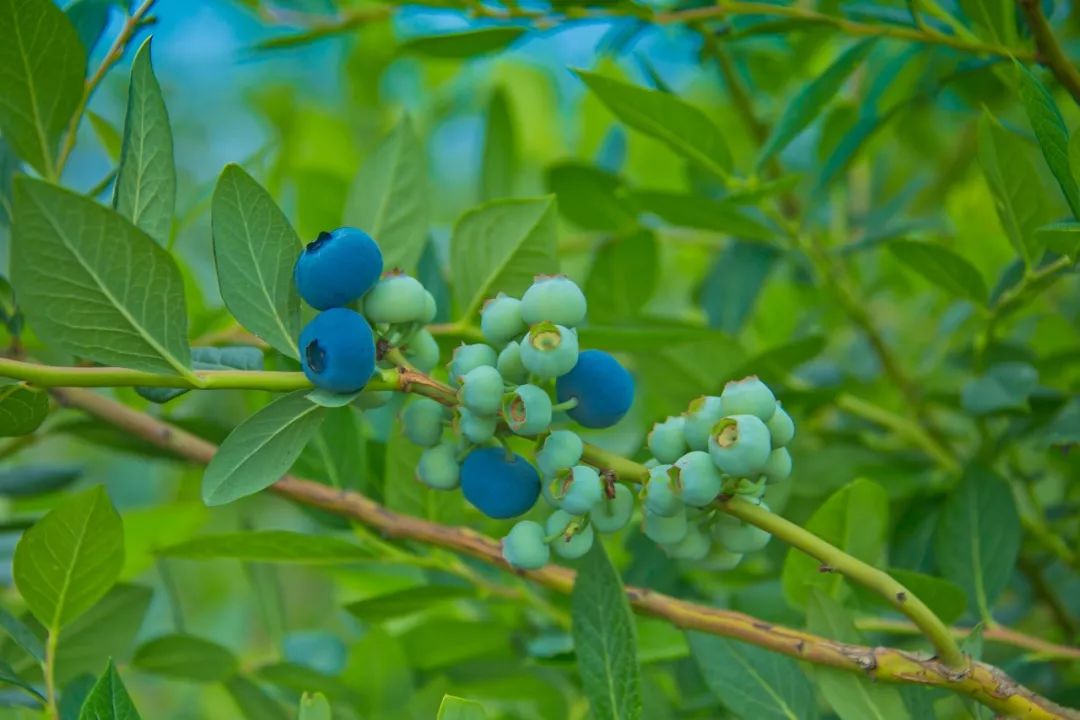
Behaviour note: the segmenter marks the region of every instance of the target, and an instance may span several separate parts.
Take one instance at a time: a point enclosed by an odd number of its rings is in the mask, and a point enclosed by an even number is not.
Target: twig
[[[1026,19],[1032,34],[1037,51],[1036,60],[1047,67],[1078,104],[1080,104],[1080,72],[1065,53],[1055,36],[1049,22],[1042,9],[1041,0],[1016,0]]]
[[[1029,651],[1047,660],[1080,660],[1080,648],[1072,647],[1053,643],[998,625],[982,629],[984,640]],[[858,618],[855,623],[859,631],[904,635],[916,635],[921,633],[920,629],[910,622],[878,618]],[[953,627],[948,630],[958,639],[967,638],[973,630],[968,627]]]

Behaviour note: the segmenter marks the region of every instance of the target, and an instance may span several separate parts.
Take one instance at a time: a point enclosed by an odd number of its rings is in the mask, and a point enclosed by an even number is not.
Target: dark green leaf
[[[500,88],[493,93],[488,108],[485,129],[483,157],[481,168],[481,200],[485,201],[513,196],[515,178],[518,165],[518,154],[515,127],[506,91]]]
[[[298,359],[297,338],[300,332],[300,300],[293,282],[293,267],[302,248],[298,237],[289,222],[266,191],[238,165],[228,165],[221,174],[214,192],[211,211],[214,255],[222,298],[229,310],[243,326],[285,355]]]
[[[375,623],[420,612],[454,600],[475,597],[475,593],[466,586],[425,585],[421,587],[414,587],[368,598],[351,603],[345,607],[347,611],[366,622]]]
[[[45,653],[43,644],[30,628],[4,608],[0,606],[0,626],[15,642],[19,646],[39,663],[44,662]]]
[[[301,698],[299,710],[299,716],[298,720],[331,720],[331,707],[325,696],[317,692],[312,694],[304,693]]]
[[[488,717],[483,707],[479,702],[445,694],[439,708],[436,720],[484,720]]]
[[[62,686],[60,690],[60,697],[58,705],[59,720],[79,720],[83,703],[89,695],[96,683],[97,679],[94,674],[88,672],[79,675]]]
[[[498,51],[504,49],[524,34],[525,29],[516,27],[489,27],[471,30],[420,37],[410,39],[400,45],[399,50],[402,54],[415,54],[434,58],[455,59],[466,58]]]
[[[257,685],[243,676],[237,675],[225,681],[225,688],[241,712],[245,720],[289,720],[290,716],[284,707]]]
[[[635,191],[630,195],[641,210],[655,214],[673,225],[711,231],[744,239],[771,242],[777,239],[778,233],[737,206],[733,201],[717,200],[701,196],[657,191]]]
[[[13,177],[19,169],[19,160],[14,151],[4,138],[0,135],[0,228],[9,225],[12,214],[12,185]]]
[[[264,368],[264,358],[263,351],[256,347],[239,346],[235,347],[199,347],[191,348],[193,370],[235,370],[258,371]],[[164,403],[186,393],[188,389],[178,388],[150,387],[135,387],[136,391],[143,397],[155,403]]]
[[[238,661],[229,650],[208,640],[185,634],[173,634],[152,639],[138,648],[132,661],[133,667],[145,672],[163,676],[200,682],[220,682],[229,679],[238,669]]]
[[[1010,410],[1027,410],[1029,397],[1038,385],[1038,371],[1026,362],[1004,362],[990,367],[984,375],[970,380],[963,386],[961,397],[963,409],[974,415],[983,415]]]
[[[71,465],[36,465],[23,464],[0,471],[0,495],[11,497],[28,497],[45,494],[65,488],[77,479],[82,473],[82,467]],[[4,405],[0,403],[0,411]]]
[[[611,352],[655,351],[657,346],[677,346],[705,342],[732,344],[731,338],[713,329],[699,326],[679,323],[668,320],[653,320],[641,317],[634,325],[587,325],[579,329],[579,341],[582,347],[599,347]]]
[[[50,407],[49,395],[46,391],[20,383],[0,384],[0,437],[12,437],[32,434],[47,417]]]
[[[151,603],[153,593],[149,587],[130,584],[118,584],[84,614],[65,628],[60,638],[57,653],[57,681],[63,682],[93,671],[109,658],[122,661],[129,657],[136,635],[139,631]]]
[[[777,251],[769,247],[741,242],[734,242],[718,256],[701,289],[700,302],[711,327],[733,334],[741,329],[749,317],[765,282],[778,256]]]
[[[4,661],[0,660],[0,685],[6,684],[15,686],[24,690],[36,699],[44,703],[46,698],[28,681],[22,678],[17,674],[13,668]]]
[[[92,52],[104,31],[109,19],[110,10],[117,4],[117,0],[75,0],[65,7],[64,12],[75,29],[82,44],[88,55]]]
[[[987,289],[984,279],[977,269],[963,257],[944,247],[933,243],[898,239],[889,243],[888,247],[896,258],[931,282],[955,296],[962,297],[984,306],[987,300]]]
[[[331,536],[323,536],[279,530],[268,530],[203,536],[175,545],[162,548],[158,551],[160,555],[199,560],[229,558],[252,562],[316,564],[353,562],[371,559],[371,553],[360,546]]]
[[[748,360],[737,370],[731,373],[731,377],[736,378],[757,374],[768,381],[772,378],[782,378],[799,366],[817,357],[826,348],[826,338],[821,335],[810,335],[803,338],[792,340],[781,345],[769,348]]]
[[[1068,153],[1069,133],[1062,116],[1050,93],[1029,68],[1015,60],[1020,93],[1031,126],[1039,143],[1043,156],[1056,179],[1075,218],[1080,219],[1080,189],[1071,172]]]
[[[1063,222],[1043,226],[1036,229],[1035,234],[1039,245],[1051,251],[1066,255],[1075,261],[1080,255],[1080,223],[1074,222]]]
[[[602,544],[597,541],[581,561],[571,598],[572,630],[581,680],[590,703],[592,715],[597,720],[627,720],[641,717],[641,684],[634,621],[619,577],[604,551]]]
[[[140,717],[111,659],[105,672],[94,686],[82,707],[79,720],[140,720]]]
[[[559,212],[583,229],[602,231],[607,230],[623,233],[631,232],[637,228],[636,214],[621,191],[621,183],[617,177],[593,166],[575,162],[564,162],[548,168],[546,174],[547,188],[557,196]]]
[[[181,276],[172,257],[148,236],[117,213],[81,196],[31,178],[18,178],[15,187],[15,220],[12,242],[11,276],[22,308],[38,336],[72,354],[103,363],[147,371],[189,376],[190,354],[187,342],[187,313]]]
[[[584,288],[588,298],[589,316],[591,322],[625,323],[633,320],[655,291],[658,280],[656,270],[659,264],[659,251],[655,237],[650,232],[641,232],[629,236],[613,239],[603,244],[598,251]]]

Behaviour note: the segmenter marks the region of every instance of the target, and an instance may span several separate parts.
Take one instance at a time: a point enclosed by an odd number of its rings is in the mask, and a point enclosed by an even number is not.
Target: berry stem
[[[552,412],[555,412],[569,410],[577,407],[579,400],[576,398],[571,398],[558,404],[553,404],[551,408]]]

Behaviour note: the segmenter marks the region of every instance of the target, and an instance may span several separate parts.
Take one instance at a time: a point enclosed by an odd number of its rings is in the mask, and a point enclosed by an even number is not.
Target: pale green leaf
[[[44,647],[42,642],[30,628],[4,608],[0,606],[0,626],[15,642],[22,649],[39,663],[44,662]]]
[[[765,242],[775,242],[779,236],[777,232],[730,200],[715,200],[704,196],[658,191],[635,191],[630,195],[642,211],[653,213],[673,225],[710,231],[749,240]]]
[[[489,27],[470,30],[412,38],[399,45],[399,53],[421,55],[434,58],[459,59],[495,52],[505,48],[524,34],[525,29],[518,27]]]
[[[298,720],[331,720],[331,708],[329,703],[324,695],[318,692],[310,694],[305,692],[301,698],[300,703]]]
[[[658,242],[651,232],[640,232],[629,236],[614,238],[603,244],[598,250],[584,288],[588,301],[590,319],[595,322],[625,323],[633,320],[655,291],[658,279],[656,271],[660,261]]]
[[[257,684],[241,675],[235,675],[227,680],[224,685],[226,690],[239,709],[245,720],[290,720],[290,714],[286,709]]]
[[[481,703],[452,695],[444,695],[437,714],[437,720],[484,720],[488,717]]]
[[[515,127],[506,91],[500,88],[492,95],[487,112],[485,128],[483,156],[481,167],[481,189],[480,196],[483,201],[512,196],[518,164],[518,154]]]
[[[960,255],[938,244],[899,239],[888,243],[889,249],[896,258],[931,282],[955,296],[962,297],[984,306],[987,300],[987,289],[983,277],[973,265]]]
[[[588,164],[577,162],[563,162],[549,167],[546,172],[547,187],[557,198],[559,212],[576,225],[587,230],[627,233],[634,231],[638,226],[636,213],[625,193],[617,176]]]
[[[110,160],[117,163],[120,159],[122,144],[122,137],[119,131],[105,118],[91,111],[87,113],[87,118],[99,142]]]
[[[191,635],[177,633],[156,638],[145,643],[137,649],[132,661],[133,667],[145,672],[163,676],[200,682],[219,682],[229,679],[238,669],[238,659],[227,649],[216,643]]]
[[[345,607],[349,613],[369,623],[379,622],[420,612],[452,601],[476,596],[474,592],[469,586],[443,585],[424,585],[378,595],[351,603]]]
[[[97,671],[104,660],[111,657],[120,663],[128,658],[151,602],[153,593],[149,587],[122,583],[115,586],[97,603],[63,630],[57,650],[56,671],[57,682],[63,683],[74,679],[81,675]]]
[[[140,720],[140,717],[111,659],[105,672],[93,687],[89,695],[84,702],[78,720]]]
[[[1020,362],[1002,362],[989,367],[984,374],[965,383],[961,392],[961,405],[966,412],[978,416],[1005,411],[1024,411],[1028,409],[1028,399],[1038,386],[1038,371],[1028,363]]]
[[[280,530],[266,530],[201,536],[178,544],[161,548],[158,553],[164,556],[200,560],[228,558],[251,562],[316,564],[330,564],[363,561],[372,558],[370,551],[339,538]]]
[[[32,387],[22,383],[0,384],[0,437],[8,437],[32,434],[41,424],[48,414],[50,405],[48,393],[41,389]]]
[[[1065,255],[1074,260],[1080,257],[1080,222],[1062,222],[1043,226],[1036,229],[1035,234],[1039,244],[1051,251]]]

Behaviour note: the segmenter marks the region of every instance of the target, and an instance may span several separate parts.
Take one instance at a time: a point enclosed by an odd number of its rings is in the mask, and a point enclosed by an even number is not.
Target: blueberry
[[[686,452],[687,447],[683,431],[684,417],[669,417],[665,421],[655,423],[647,438],[647,442],[650,452],[661,463],[673,463]]]
[[[403,353],[408,361],[422,372],[428,373],[438,364],[440,357],[440,352],[438,344],[433,335],[427,329],[420,329],[413,334],[402,348]]]
[[[750,376],[741,380],[728,382],[721,393],[725,415],[753,415],[764,421],[768,421],[774,414],[776,407],[776,399],[771,390],[756,376]]]
[[[481,312],[481,331],[486,341],[492,345],[500,347],[524,333],[528,329],[521,317],[521,301],[508,296],[500,292],[497,297],[486,301]]]
[[[771,446],[769,432],[764,422],[755,415],[735,415],[721,419],[714,427],[709,439],[709,452],[716,466],[726,474],[737,477],[749,477],[761,472],[768,458]]]
[[[332,308],[320,313],[307,324],[301,332],[299,343],[303,370],[306,376],[316,387],[339,393],[349,393],[361,390],[369,381],[375,369],[375,347],[373,334],[366,320],[359,314],[347,308]]]
[[[632,515],[634,507],[634,497],[632,491],[623,484],[615,484],[614,498],[604,497],[590,512],[590,522],[597,531],[603,533],[610,533],[618,531],[627,525]]]
[[[477,414],[465,407],[459,407],[459,412],[456,429],[465,439],[474,444],[482,444],[492,439],[495,435],[499,418],[494,415]]]
[[[475,367],[486,366],[496,367],[497,357],[495,350],[486,344],[474,344],[468,345],[464,344],[454,349],[451,361],[449,365],[449,379],[452,386],[457,387],[460,383],[463,376]]]
[[[551,546],[556,554],[566,559],[574,559],[579,558],[586,554],[593,545],[595,534],[592,525],[584,525],[572,534],[564,534],[554,540]]]
[[[651,514],[670,517],[684,511],[684,503],[681,496],[681,486],[678,472],[672,472],[673,466],[662,464],[650,470],[650,475],[646,485],[646,494],[645,507]]]
[[[344,306],[361,297],[375,284],[383,270],[383,259],[379,247],[369,235],[355,228],[342,227],[328,233],[323,232],[301,252],[294,267],[294,282],[301,297],[312,307],[321,310]]]
[[[526,384],[517,387],[505,403],[503,409],[503,413],[508,426],[515,434],[527,436],[536,435],[546,431],[550,427],[552,415],[552,406],[550,398],[546,391],[534,385]]]
[[[577,406],[567,411],[568,415],[580,425],[590,428],[603,428],[616,424],[629,410],[634,400],[634,380],[628,371],[610,354],[597,350],[587,350],[579,354],[577,363],[571,371],[556,381],[556,395],[559,403],[572,399],[577,399]]]
[[[404,274],[388,274],[375,285],[364,299],[363,310],[366,317],[373,323],[403,324],[421,322],[426,317],[427,305],[427,292],[421,283],[416,279]]]
[[[686,535],[688,531],[688,524],[685,510],[669,517],[657,515],[646,509],[643,521],[643,531],[645,535],[654,541],[662,545],[670,545],[680,542]]]
[[[540,493],[540,481],[536,470],[522,457],[500,448],[485,447],[472,450],[463,463],[461,474],[461,486],[465,498],[480,511],[489,517],[497,519],[507,519],[522,515],[534,505]]]
[[[471,370],[462,377],[458,396],[463,405],[475,414],[482,415],[496,415],[502,405],[503,393],[503,379],[496,368],[486,365],[482,365]]]
[[[511,340],[498,355],[496,366],[499,371],[507,382],[515,385],[527,382],[528,372],[521,360],[521,351],[519,343]]]
[[[578,344],[576,332],[565,327],[546,322],[533,326],[520,344],[521,361],[528,372],[541,379],[550,379],[564,375],[570,371],[578,361]]]
[[[536,463],[542,474],[548,477],[553,477],[559,472],[570,468],[578,464],[583,453],[583,442],[577,434],[569,430],[555,430],[548,435],[535,457]]]
[[[682,487],[682,499],[688,505],[696,507],[703,507],[713,502],[720,493],[722,488],[722,478],[709,453],[702,451],[691,451],[677,460],[674,465],[678,471]]]
[[[457,452],[453,443],[446,442],[424,450],[420,457],[416,473],[417,479],[429,487],[438,490],[451,490],[457,487],[459,483],[459,465],[456,456]]]
[[[769,484],[777,483],[787,479],[790,475],[792,470],[792,460],[788,450],[785,448],[777,448],[770,453],[762,470],[762,473]]]
[[[581,290],[575,283],[564,276],[538,276],[524,294],[521,301],[521,316],[526,324],[531,325],[545,321],[570,327],[580,325],[585,319],[587,307],[586,299]]]
[[[688,446],[692,450],[707,450],[709,434],[714,424],[725,416],[721,398],[714,396],[702,396],[692,401],[684,416],[684,424],[683,433]]]
[[[429,398],[420,397],[413,400],[406,406],[402,414],[402,421],[404,433],[413,443],[425,447],[431,447],[437,445],[441,439],[443,432],[443,422],[447,415],[446,409],[437,402]]]
[[[721,516],[713,527],[713,536],[724,548],[733,553],[743,554],[757,551],[763,549],[772,537],[769,533],[755,526],[747,524],[729,516]]]
[[[709,553],[711,546],[710,538],[702,532],[695,526],[690,526],[682,540],[676,543],[663,545],[664,550],[670,557],[683,560],[696,561],[704,559]]]
[[[705,561],[705,565],[709,570],[716,571],[724,571],[731,570],[738,566],[743,558],[743,554],[739,553],[734,553],[719,545],[714,544]]]
[[[569,513],[575,515],[585,515],[602,500],[604,496],[603,482],[595,469],[586,465],[577,465],[571,469],[564,485],[565,489],[560,499],[560,506]]]
[[[773,415],[766,423],[771,435],[771,443],[773,448],[780,448],[785,447],[790,444],[794,437],[795,433],[795,426],[793,421],[789,414],[784,410],[778,401]]]
[[[538,570],[550,561],[550,551],[545,539],[545,533],[543,527],[534,521],[524,520],[515,524],[502,542],[502,554],[507,563],[518,569],[525,570]]]

